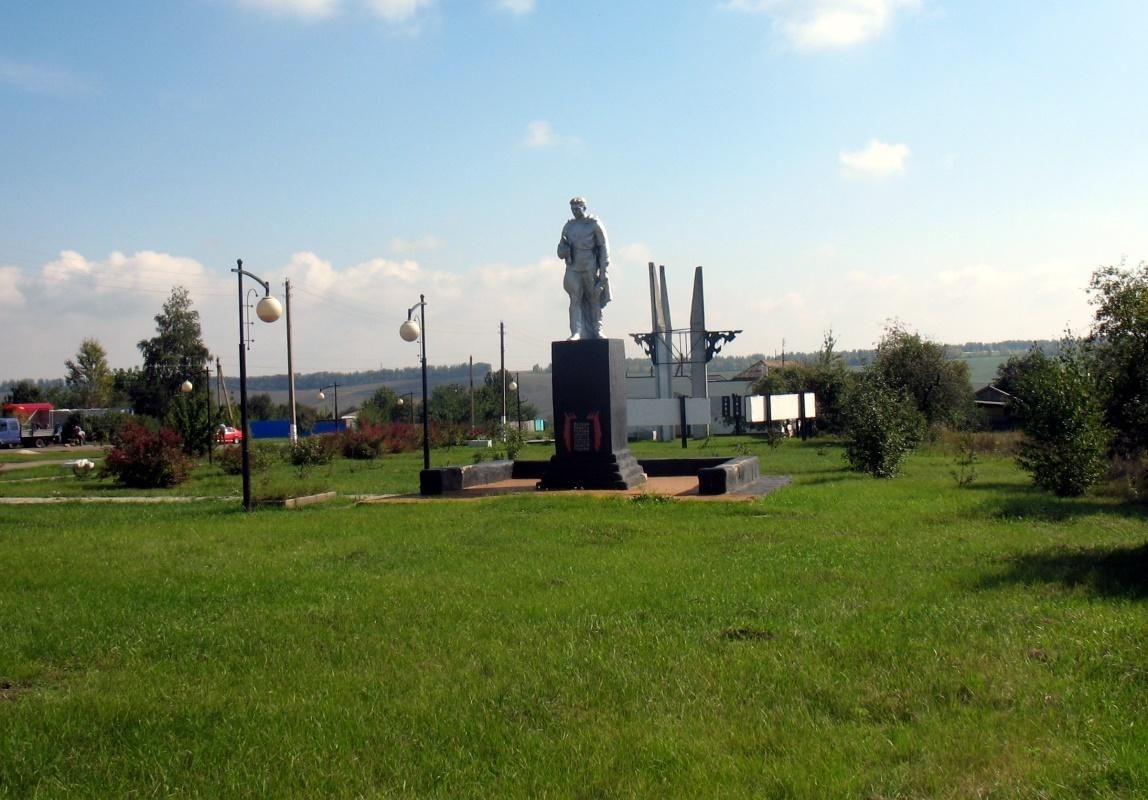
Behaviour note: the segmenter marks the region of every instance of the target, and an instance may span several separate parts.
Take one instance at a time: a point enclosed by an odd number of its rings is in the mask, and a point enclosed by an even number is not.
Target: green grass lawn
[[[0,508],[0,797],[955,797],[1148,797],[1148,519],[1142,510],[1100,498],[1060,500],[1035,493],[1009,460],[985,457],[971,488],[956,488],[952,456],[937,450],[914,455],[897,481],[879,481],[845,472],[839,447],[788,441],[775,451],[755,441],[716,442],[687,452],[698,456],[739,444],[761,458],[763,472],[793,475],[794,484],[759,501],[722,503],[557,495],[355,506],[348,502],[244,514],[236,502],[117,506],[72,504]],[[338,488],[371,484],[385,491],[414,489],[417,454],[334,474]],[[667,444],[643,444],[640,456],[682,454]]]

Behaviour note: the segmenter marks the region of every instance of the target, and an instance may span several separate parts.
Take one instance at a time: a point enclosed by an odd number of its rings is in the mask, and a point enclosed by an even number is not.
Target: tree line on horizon
[[[103,369],[113,377],[109,400],[127,402],[130,394],[127,390],[131,370],[107,368],[105,351],[97,339],[84,339],[75,360],[67,360],[65,377],[42,379],[21,378],[0,380],[0,396],[20,398],[16,402],[36,402],[28,397],[50,401],[61,407],[88,407],[89,396],[77,397],[66,389],[99,384],[98,375],[88,374]],[[346,372],[324,371],[295,374],[296,389],[316,389],[336,382],[347,387],[368,384],[398,384],[421,380],[421,367],[410,367]],[[1047,354],[1054,354],[1060,346],[1060,340],[1041,339],[1037,340],[1006,340],[995,342],[968,342],[962,345],[940,345],[946,359],[953,360],[975,356],[1008,356],[1026,353],[1034,347]],[[715,356],[709,366],[710,372],[723,373],[739,372],[761,361],[773,363],[780,361],[808,364],[816,363],[821,354],[817,351],[768,355],[757,353],[741,356]],[[469,363],[428,366],[428,382],[436,385],[442,383],[468,383],[472,369]],[[248,376],[248,390],[267,392],[288,390],[288,376],[285,372],[262,376]],[[848,368],[861,368],[873,362],[879,348],[835,351]],[[627,374],[639,374],[652,368],[648,358],[626,358]],[[473,374],[484,376],[496,371],[490,362],[473,362]],[[550,365],[534,364],[529,372],[537,374],[550,373]],[[94,407],[102,407],[96,397]]]

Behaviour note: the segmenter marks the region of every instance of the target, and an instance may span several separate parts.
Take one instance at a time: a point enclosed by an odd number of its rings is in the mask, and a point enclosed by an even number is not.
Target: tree
[[[975,409],[967,362],[947,360],[944,346],[930,341],[894,322],[888,327],[879,345],[870,369],[882,378],[883,383],[893,391],[909,396],[929,425],[939,424],[960,425],[970,419]]]
[[[248,396],[247,408],[249,420],[268,420],[276,418],[279,410],[269,394],[263,393]]]
[[[401,418],[404,419],[411,412],[398,404],[398,395],[389,387],[383,386],[376,389],[374,393],[362,403],[359,414],[360,421],[368,423],[376,424],[388,421],[395,421]]]
[[[1129,457],[1137,457],[1148,450],[1148,264],[1143,262],[1135,269],[1126,269],[1123,262],[1118,266],[1102,267],[1092,275],[1089,290],[1095,310],[1094,321],[1089,342],[1095,356],[1095,365],[1098,388],[1106,422],[1115,434],[1113,444],[1116,453]]]
[[[74,360],[67,360],[65,365],[67,370],[66,383],[74,392],[76,405],[86,408],[103,408],[109,404],[112,396],[113,380],[112,373],[108,365],[106,352],[102,345],[94,338],[86,338],[82,342]]]
[[[468,389],[460,384],[453,383],[439,385],[433,389],[428,402],[429,420],[440,423],[469,424],[470,410],[470,399]]]
[[[45,398],[44,391],[35,382],[28,380],[21,380],[11,385],[7,396],[5,402],[10,403],[23,403],[44,402]]]
[[[853,386],[846,397],[843,409],[843,421],[847,436],[845,456],[852,470],[883,478],[892,478],[897,474],[905,456],[917,446],[923,434],[925,419],[910,397],[890,387],[879,373],[869,369]]]
[[[131,388],[131,396],[136,413],[163,419],[178,393],[179,385],[191,376],[203,374],[211,356],[203,343],[198,312],[193,309],[189,291],[185,287],[175,286],[160,313],[155,316],[157,335],[137,343],[145,362]]]
[[[755,383],[752,389],[753,394],[766,395],[805,392],[814,392],[816,405],[816,420],[818,428],[827,432],[842,433],[845,427],[843,405],[852,377],[845,367],[843,358],[834,352],[835,340],[831,331],[827,331],[815,362],[811,364],[796,362],[788,363],[777,369],[772,369]]]
[[[1089,372],[1088,354],[1077,346],[1068,343],[1055,358],[1047,356],[1038,350],[1030,352],[1024,368],[1017,376],[1014,396],[1020,409],[1025,437],[1018,460],[1021,467],[1032,474],[1035,485],[1061,496],[1079,496],[1104,475],[1110,434],[1104,425],[1102,408],[1095,392],[1095,382]]]

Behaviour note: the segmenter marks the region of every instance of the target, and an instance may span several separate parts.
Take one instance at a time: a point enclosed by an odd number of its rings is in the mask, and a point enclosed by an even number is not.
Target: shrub
[[[124,485],[133,488],[162,488],[177,485],[187,479],[190,462],[183,452],[183,442],[178,433],[166,427],[153,431],[140,422],[129,420],[122,428],[118,440],[106,457],[103,472]]]
[[[976,434],[969,432],[963,432],[959,437],[957,447],[957,453],[951,473],[959,488],[967,488],[976,480],[978,460]]]
[[[330,463],[333,459],[338,446],[338,437],[334,435],[314,435],[309,437],[301,438],[287,450],[287,458],[290,463],[297,467],[303,468]]]
[[[413,452],[421,447],[421,427],[417,424],[394,422],[383,426],[382,433],[381,447],[383,452],[392,453]]]
[[[507,459],[514,460],[525,444],[525,436],[521,430],[516,427],[508,425],[502,428],[500,433],[503,438],[503,445],[505,448]]]
[[[229,445],[215,448],[215,460],[226,474],[239,476],[242,472],[242,445]],[[267,448],[249,444],[249,462],[252,472],[259,472],[266,471],[270,466],[270,457]]]
[[[1022,468],[1032,473],[1034,484],[1059,496],[1080,496],[1104,475],[1107,466],[1106,453],[1110,435],[1103,422],[1103,410],[1092,389],[1092,381],[1082,354],[1067,345],[1055,359],[1039,353],[1017,382],[1017,400],[1023,411],[1023,428],[1025,435],[1017,461]]]
[[[379,424],[372,424],[361,422],[358,428],[346,430],[340,437],[340,449],[344,458],[362,460],[368,460],[376,458],[382,451],[384,437],[383,426]]]
[[[88,442],[115,442],[123,428],[133,417],[126,414],[109,412],[101,414],[88,414],[76,415],[81,417],[81,422],[87,435]]]
[[[890,478],[896,475],[905,456],[917,446],[925,430],[924,419],[912,398],[899,394],[877,375],[870,372],[857,382],[847,398],[844,409],[844,418],[847,435],[845,457],[853,471],[869,473],[875,477]]]

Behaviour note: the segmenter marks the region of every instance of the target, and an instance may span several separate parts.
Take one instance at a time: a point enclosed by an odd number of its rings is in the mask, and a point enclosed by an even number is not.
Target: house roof
[[[974,395],[977,402],[995,402],[1002,403],[1012,399],[1012,395],[994,385],[990,384],[974,391]]]
[[[770,369],[775,369],[784,365],[780,362],[768,362],[762,359],[750,365],[729,380],[733,380],[754,381],[766,375]]]

